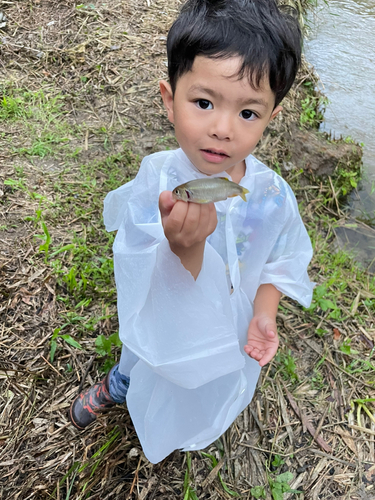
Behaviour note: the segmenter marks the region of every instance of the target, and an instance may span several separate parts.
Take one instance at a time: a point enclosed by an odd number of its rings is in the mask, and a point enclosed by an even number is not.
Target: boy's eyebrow
[[[240,98],[236,101],[240,104],[244,106],[246,105],[250,105],[257,104],[267,108],[268,106],[267,102],[261,98],[254,99],[252,98],[242,99]]]
[[[218,98],[223,98],[222,94],[217,92],[212,89],[208,88],[198,85],[192,85],[194,86],[190,87],[189,91],[192,92],[198,91],[199,92],[203,92],[213,97]],[[249,98],[241,99],[243,98],[239,98],[236,100],[239,104],[244,105],[250,105],[257,104],[267,108],[268,106],[267,102],[261,98]]]

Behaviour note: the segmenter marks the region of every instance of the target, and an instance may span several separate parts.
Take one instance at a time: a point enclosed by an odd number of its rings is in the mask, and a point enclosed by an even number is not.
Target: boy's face
[[[198,170],[208,175],[225,171],[238,183],[245,173],[245,158],[254,150],[266,127],[282,108],[278,106],[273,110],[275,98],[266,79],[262,80],[260,89],[254,91],[246,76],[239,81],[237,75],[241,62],[240,57],[231,57],[227,59],[213,59],[199,55],[195,60],[191,71],[184,74],[178,79],[174,96],[168,83],[164,81],[160,82],[160,88],[163,100],[168,113],[169,120],[174,124],[177,141],[185,153]]]

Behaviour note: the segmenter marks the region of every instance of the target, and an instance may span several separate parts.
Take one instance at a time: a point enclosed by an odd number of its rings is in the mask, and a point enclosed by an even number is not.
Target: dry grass
[[[40,221],[34,219],[41,202],[29,192],[42,196],[53,249],[72,243],[73,234],[85,237],[88,249],[108,245],[100,229],[100,204],[91,199],[80,165],[100,165],[91,171],[96,198],[107,193],[109,170],[118,168],[118,184],[134,174],[139,155],[174,145],[171,128],[163,114],[156,81],[166,76],[165,36],[179,6],[178,0],[125,0],[112,3],[93,2],[77,6],[73,1],[2,1],[8,21],[7,32],[1,32],[1,90],[42,91],[49,97],[42,107],[46,117],[54,117],[49,126],[54,133],[53,151],[40,155],[30,153],[45,135],[36,116],[15,120],[1,121],[0,138],[1,239],[0,246],[0,366],[0,434],[1,498],[18,499],[183,499],[186,455],[176,452],[156,466],[145,459],[125,407],[103,416],[93,427],[80,434],[67,421],[67,408],[80,387],[100,379],[103,361],[95,350],[95,337],[114,333],[117,327],[112,281],[106,293],[92,286],[85,295],[93,300],[88,306],[78,305],[64,281],[40,250]],[[227,488],[245,500],[251,498],[251,488],[265,485],[282,472],[293,472],[292,488],[303,490],[298,498],[311,500],[336,498],[370,500],[375,498],[375,426],[373,402],[360,402],[374,396],[374,369],[369,366],[375,343],[373,304],[375,289],[373,278],[362,273],[342,254],[332,257],[333,220],[338,217],[334,186],[316,183],[310,188],[300,186],[291,174],[290,179],[302,201],[305,221],[314,236],[316,256],[311,267],[310,276],[321,285],[332,279],[330,297],[342,314],[336,319],[330,310],[305,311],[288,299],[282,300],[278,321],[282,345],[279,356],[264,370],[254,400],[220,440],[205,451],[219,461],[211,473],[212,460],[199,452],[191,454],[190,483],[199,498],[223,499],[232,497],[218,479],[218,471]],[[306,67],[286,103],[284,117],[277,120],[258,149],[258,155],[271,165],[286,156],[285,131],[299,120],[299,90],[303,81],[312,77]],[[71,318],[63,332],[80,341],[81,350],[59,338],[55,360],[50,359],[50,340],[55,329],[61,327],[67,318]],[[66,123],[66,129],[56,128],[57,113],[46,104],[56,95],[63,96],[60,123]],[[61,254],[64,269],[69,270],[69,251]],[[120,159],[102,168],[108,157]],[[81,203],[84,210],[77,215],[75,205]],[[18,186],[3,181],[18,178]],[[330,207],[324,208],[327,197],[333,199]],[[123,138],[131,152],[124,154]],[[91,318],[97,318],[90,328],[86,326]],[[73,311],[84,320],[73,320]],[[68,141],[58,142],[65,133]]]

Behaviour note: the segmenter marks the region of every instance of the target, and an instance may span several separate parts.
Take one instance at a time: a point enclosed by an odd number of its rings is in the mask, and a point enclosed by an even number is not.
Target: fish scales
[[[245,194],[250,193],[247,189],[223,177],[218,178],[196,179],[176,187],[173,191],[173,197],[178,200],[202,204],[224,200],[229,197],[233,197],[239,195],[245,202],[246,200]]]

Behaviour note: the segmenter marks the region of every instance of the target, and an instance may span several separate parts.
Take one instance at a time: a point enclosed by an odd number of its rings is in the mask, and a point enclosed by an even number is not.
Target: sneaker
[[[80,393],[72,403],[70,407],[69,414],[70,421],[77,429],[82,430],[92,423],[97,419],[97,415],[104,410],[114,407],[116,404],[111,397],[108,388],[109,373],[103,380]]]

